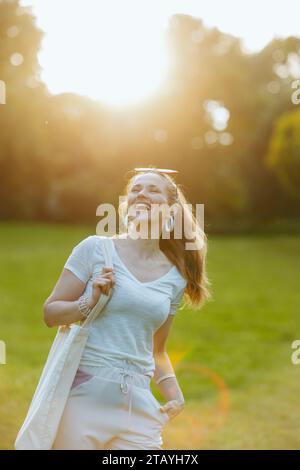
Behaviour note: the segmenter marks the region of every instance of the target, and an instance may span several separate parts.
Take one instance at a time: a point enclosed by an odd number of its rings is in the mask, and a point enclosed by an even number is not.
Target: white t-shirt
[[[110,239],[113,247],[113,265],[115,272],[115,284],[111,298],[91,326],[90,334],[81,358],[80,366],[93,366],[99,364],[102,358],[113,359],[128,359],[140,365],[146,373],[153,377],[155,366],[153,355],[153,334],[166,320],[169,314],[174,315],[181,302],[187,282],[175,266],[159,279],[144,283],[139,281],[127,268],[117,253],[113,240],[106,236],[91,235],[84,239],[74,247],[64,266],[68,270],[72,271],[80,280],[87,283],[85,291],[89,296],[92,292],[92,283],[94,278],[101,274],[104,263],[104,258],[101,248],[101,241],[104,237]]]

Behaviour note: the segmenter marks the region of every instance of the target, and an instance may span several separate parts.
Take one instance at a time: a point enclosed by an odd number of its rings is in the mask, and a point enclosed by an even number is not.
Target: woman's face
[[[158,175],[153,173],[136,176],[134,179],[127,195],[128,209],[128,221],[134,221],[135,226],[144,221],[142,226],[147,228],[147,225],[156,226],[160,236],[162,225],[167,217],[168,219],[168,212],[160,214],[158,209],[162,204],[165,205],[167,210],[169,206],[168,201],[167,183]]]

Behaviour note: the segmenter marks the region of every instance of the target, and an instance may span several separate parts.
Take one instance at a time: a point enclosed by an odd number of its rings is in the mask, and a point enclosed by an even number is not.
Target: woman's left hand
[[[182,400],[176,399],[168,401],[165,405],[164,405],[160,407],[161,412],[165,412],[169,415],[170,419],[174,418],[176,416],[183,410],[184,406],[184,401]]]

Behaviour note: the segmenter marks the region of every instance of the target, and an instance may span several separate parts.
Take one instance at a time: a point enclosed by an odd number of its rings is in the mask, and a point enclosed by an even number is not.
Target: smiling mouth
[[[133,204],[133,208],[134,207],[137,209],[143,209],[148,211],[151,210],[151,205],[148,203],[135,203],[137,204]]]

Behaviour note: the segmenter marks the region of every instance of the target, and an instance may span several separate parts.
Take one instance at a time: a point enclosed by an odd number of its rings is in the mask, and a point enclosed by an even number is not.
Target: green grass
[[[168,351],[174,364],[178,379],[186,399],[186,409],[166,426],[164,437],[166,449],[277,449],[300,449],[299,424],[300,420],[299,387],[299,367],[291,364],[291,342],[300,338],[299,254],[300,250],[300,235],[296,233],[288,235],[256,235],[252,233],[248,236],[209,236],[208,259],[208,274],[212,284],[214,300],[199,311],[186,309],[177,313],[168,343]],[[7,351],[7,364],[0,367],[0,449],[12,449],[16,434],[22,423],[56,331],[46,327],[43,321],[42,304],[50,293],[73,246],[86,236],[95,232],[94,227],[75,227],[62,225],[2,223],[0,227],[0,291],[1,305],[0,340],[5,340]],[[224,386],[221,394],[217,381]]]

